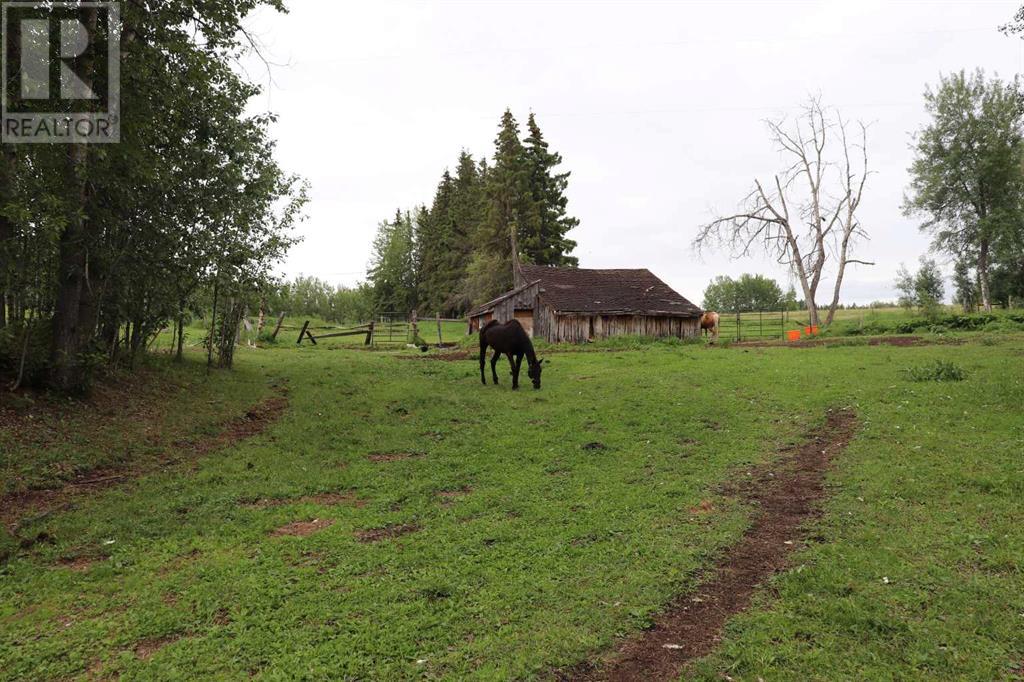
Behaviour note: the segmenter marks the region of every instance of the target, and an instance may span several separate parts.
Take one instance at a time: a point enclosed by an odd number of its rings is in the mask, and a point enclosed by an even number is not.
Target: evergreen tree
[[[417,265],[421,273],[420,282],[420,306],[429,311],[437,311],[450,293],[448,285],[449,251],[453,247],[454,233],[452,222],[452,198],[454,191],[454,182],[449,172],[445,170],[430,209],[422,213],[418,222],[417,243],[420,259]]]
[[[430,208],[418,218],[416,239],[418,256],[417,269],[420,273],[418,305],[427,313],[442,311],[446,314],[455,315],[464,312],[470,306],[470,299],[464,294],[463,285],[474,250],[474,237],[478,236],[483,217],[482,185],[480,171],[475,160],[468,152],[462,151],[459,158],[455,178],[447,169],[443,175]]]
[[[527,246],[537,247],[529,236],[532,232],[539,233],[539,222],[539,216],[532,199],[529,168],[524,147],[519,137],[519,127],[511,112],[507,109],[502,117],[496,144],[494,166],[487,171],[484,192],[486,205],[484,219],[475,241],[478,250],[492,257],[491,262],[501,264],[504,271],[499,277],[488,277],[489,286],[481,288],[474,285],[478,295],[485,291],[495,295],[511,286],[515,265],[523,255],[523,244],[519,243],[522,235],[527,235]]]
[[[567,233],[579,225],[579,220],[566,214],[568,200],[565,195],[570,172],[558,173],[553,170],[563,162],[559,153],[550,151],[537,123],[535,115],[530,113],[527,126],[529,135],[525,141],[525,152],[532,199],[535,207],[537,221],[523,226],[525,233],[521,235],[522,249],[525,258],[536,264],[574,267],[578,266],[578,259],[567,254],[575,249],[577,243],[566,237]]]
[[[373,245],[373,253],[369,270],[369,279],[373,287],[374,308],[378,312],[392,311],[405,312],[412,310],[416,305],[415,237],[412,219],[408,212],[403,213],[399,210],[392,221],[380,223]]]
[[[565,192],[570,174],[554,172],[562,162],[561,156],[550,151],[532,113],[528,122],[529,136],[523,144],[515,117],[506,109],[499,126],[493,165],[482,159],[478,162],[466,151],[461,151],[454,176],[445,170],[429,208],[418,210],[410,232],[399,219],[380,226],[374,245],[370,279],[378,306],[403,310],[417,306],[427,314],[439,310],[452,315],[464,312],[473,305],[510,289],[517,261],[547,265],[576,266],[578,260],[569,254],[577,245],[565,235],[580,222],[567,215]],[[406,249],[411,249],[406,259],[413,271],[411,283],[401,277],[395,267]]]
[[[440,290],[444,295],[440,298],[441,308],[447,315],[465,312],[472,302],[461,290],[474,249],[473,238],[479,233],[484,217],[483,183],[487,165],[482,161],[479,168],[470,153],[463,150],[459,157],[450,206],[450,244],[444,258],[444,275],[440,280]]]

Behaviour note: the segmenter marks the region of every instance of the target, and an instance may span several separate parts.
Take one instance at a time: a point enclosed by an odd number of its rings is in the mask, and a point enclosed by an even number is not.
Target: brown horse
[[[540,389],[541,385],[542,361],[537,359],[530,337],[520,323],[514,319],[502,324],[495,320],[488,322],[480,331],[480,354],[479,358],[481,381],[486,386],[485,369],[486,348],[491,347],[496,351],[491,361],[493,384],[498,385],[496,365],[501,355],[505,354],[509,359],[512,369],[513,390],[518,389],[518,382],[521,365],[524,355],[528,362],[528,375],[535,389]]]
[[[703,314],[700,323],[701,329],[706,337],[710,331],[713,342],[718,339],[720,315],[717,312],[708,311]]]

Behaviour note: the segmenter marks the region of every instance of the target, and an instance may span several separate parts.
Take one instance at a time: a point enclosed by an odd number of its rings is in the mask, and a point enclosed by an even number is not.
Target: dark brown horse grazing
[[[542,361],[537,359],[530,337],[520,323],[514,319],[502,324],[495,320],[488,322],[480,331],[480,370],[482,383],[486,386],[485,369],[486,350],[489,346],[496,351],[491,361],[493,383],[498,384],[496,365],[501,355],[505,354],[509,359],[512,369],[513,390],[518,389],[518,382],[521,364],[525,354],[528,364],[528,375],[535,389],[540,389],[541,385]]]

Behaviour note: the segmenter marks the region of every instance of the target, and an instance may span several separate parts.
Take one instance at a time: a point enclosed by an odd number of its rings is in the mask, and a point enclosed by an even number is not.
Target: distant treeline
[[[760,275],[746,273],[735,279],[728,276],[716,276],[705,289],[702,304],[705,309],[722,313],[788,311],[804,310],[807,302],[798,297],[793,284],[784,292],[776,280]],[[906,301],[902,298],[898,301],[874,301],[868,304],[859,305],[855,303],[845,304],[840,303],[836,309],[867,309],[907,307]]]
[[[317,318],[331,322],[342,323],[367,322],[374,316],[372,288],[366,282],[353,287],[336,286],[317,278],[300,276],[293,281],[286,282],[270,289],[263,302],[264,310],[277,314],[284,312],[291,316],[298,317]]]
[[[760,275],[744,274],[736,279],[726,276],[717,276],[705,289],[703,303],[704,309],[720,312],[744,312],[798,310],[804,307],[804,301],[797,299],[795,288],[791,285],[785,295],[776,280]]]
[[[397,211],[393,219],[381,223],[374,241],[369,276],[373,308],[378,311],[418,311],[456,315],[511,288],[514,262],[576,267],[578,260],[570,255],[577,244],[566,236],[580,222],[567,214],[566,190],[570,173],[555,171],[562,162],[561,155],[550,150],[533,113],[528,116],[526,139],[520,139],[519,125],[507,109],[501,119],[492,165],[485,159],[476,160],[465,150],[460,154],[453,174],[445,169],[431,204],[420,206],[411,211]]]

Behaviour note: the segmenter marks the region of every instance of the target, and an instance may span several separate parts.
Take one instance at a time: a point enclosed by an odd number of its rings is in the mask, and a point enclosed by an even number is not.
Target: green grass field
[[[73,506],[24,523],[2,541],[10,558],[0,566],[0,679],[445,679],[540,679],[613,650],[620,638],[643,629],[675,595],[689,591],[750,523],[751,511],[723,495],[720,487],[820,427],[829,407],[849,407],[858,413],[858,433],[829,476],[829,498],[788,570],[761,588],[753,608],[729,621],[722,645],[686,673],[700,680],[1020,679],[1024,652],[1024,333],[929,336],[933,344],[910,347],[851,345],[811,348],[725,348],[618,340],[584,349],[548,349],[543,390],[510,391],[507,362],[501,365],[502,386],[481,386],[474,358],[441,362],[413,351],[369,352],[341,343],[294,347],[294,334],[275,347],[238,352],[236,372],[205,375],[195,363],[173,371],[157,360],[153,371],[174,381],[164,394],[139,396],[139,408],[119,416],[14,406],[1,421],[3,490],[51,485],[83,470],[164,455],[288,385],[289,409],[260,435],[73,500]],[[914,381],[910,370],[950,361],[967,373],[963,382]],[[317,522],[307,537],[274,533],[295,522]],[[712,514],[690,513],[702,500],[713,503]]]

